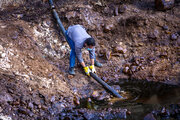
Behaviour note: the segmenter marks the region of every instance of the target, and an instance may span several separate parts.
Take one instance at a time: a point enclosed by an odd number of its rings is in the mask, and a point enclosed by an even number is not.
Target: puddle
[[[93,98],[88,102],[89,98],[81,100],[81,108],[85,108],[97,110],[101,109],[110,108],[114,109],[119,108],[123,108],[127,109],[131,112],[131,116],[130,114],[129,119],[143,119],[147,114],[153,112],[151,111],[156,111],[160,110],[164,107],[167,107],[173,104],[177,104],[180,103],[180,87],[173,85],[169,85],[161,83],[154,82],[150,82],[134,80],[135,81],[122,81],[117,84],[121,86],[121,89],[120,94],[125,98],[127,98],[125,100],[121,100],[117,98],[113,98],[108,100],[104,100],[98,101],[93,99]],[[115,85],[112,82],[111,85]]]

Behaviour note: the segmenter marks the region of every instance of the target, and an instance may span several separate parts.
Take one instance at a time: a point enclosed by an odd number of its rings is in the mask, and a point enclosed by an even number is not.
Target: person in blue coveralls
[[[70,55],[70,59],[69,74],[74,75],[75,75],[74,66],[75,68],[75,62],[76,56],[79,62],[82,66],[86,74],[86,75],[90,76],[90,72],[96,73],[95,66],[102,67],[102,64],[100,63],[96,60],[95,51],[95,40],[86,32],[85,28],[81,25],[75,25],[68,27],[68,28],[66,32],[66,36],[71,49]],[[91,64],[90,66],[86,66],[84,61],[82,57],[82,53],[81,49],[84,48],[86,48],[89,52],[89,53]]]

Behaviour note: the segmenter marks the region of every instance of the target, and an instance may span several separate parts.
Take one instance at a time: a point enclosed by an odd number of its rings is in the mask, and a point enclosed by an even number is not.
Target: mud
[[[94,79],[85,76],[81,67],[77,64],[75,70],[77,76],[71,76],[67,73],[69,61],[69,55],[70,49],[64,38],[58,28],[51,12],[48,1],[34,0],[36,1],[1,1],[0,18],[0,81],[1,86],[0,91],[0,118],[9,116],[13,119],[59,119],[60,116],[67,107],[74,108],[80,98],[89,98],[94,91],[103,91],[103,88]],[[87,29],[88,33],[92,35],[97,42],[96,50],[97,58],[104,65],[103,69],[97,68],[97,75],[111,85],[116,85],[125,86],[124,80],[127,80],[130,87],[135,86],[143,87],[140,91],[144,90],[144,94],[136,92],[140,95],[144,95],[148,94],[150,96],[145,96],[139,99],[140,104],[151,98],[154,93],[161,91],[157,90],[150,91],[150,88],[156,88],[158,83],[169,86],[175,86],[179,87],[180,83],[180,59],[179,55],[180,31],[180,15],[179,11],[180,9],[179,2],[175,1],[175,5],[172,9],[165,11],[157,11],[152,0],[144,1],[145,0],[138,1],[126,0],[122,1],[116,0],[117,1],[97,0],[87,1],[81,0],[77,1],[61,0],[56,0],[55,3],[57,11],[66,29],[71,25],[76,24],[81,24]],[[111,99],[113,96],[106,92],[101,92],[98,99],[100,100],[107,99]],[[89,64],[88,53],[83,49],[83,56],[87,64]],[[95,114],[93,110],[90,113],[87,108],[84,113]],[[160,98],[160,102],[169,97],[163,94],[164,98]],[[108,110],[102,110],[97,113],[108,113]],[[171,95],[172,99],[168,99],[167,104],[174,100]],[[127,104],[122,110],[133,105]],[[162,91],[166,93],[166,89],[174,91],[169,87]],[[83,113],[78,113],[80,117],[85,117]],[[148,83],[146,88],[143,83],[144,81]],[[71,110],[69,113],[74,116],[72,112],[77,110]],[[155,109],[154,108],[146,112],[148,113]],[[129,94],[132,95],[132,88]],[[135,92],[133,97],[137,97]],[[118,91],[123,94],[121,90]],[[99,114],[95,116],[100,117]]]

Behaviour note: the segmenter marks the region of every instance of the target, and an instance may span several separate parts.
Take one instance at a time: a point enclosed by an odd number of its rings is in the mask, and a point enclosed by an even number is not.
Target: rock
[[[17,18],[19,18],[19,19],[23,17],[25,15],[21,14],[17,14]]]
[[[12,118],[8,116],[1,114],[0,115],[0,120],[12,120]]]
[[[124,73],[127,74],[129,73],[129,67],[125,67],[123,70]]]
[[[177,43],[180,47],[180,36],[177,41]]]
[[[109,81],[107,77],[103,76],[105,77],[102,78],[104,82],[108,82]]]
[[[55,96],[52,96],[50,101],[53,103],[54,101],[55,103]]]
[[[161,52],[159,56],[161,58],[167,58],[168,57],[168,53],[166,52]]]
[[[166,10],[172,8],[174,6],[175,0],[155,0],[155,5],[156,9],[161,10]]]
[[[109,32],[113,30],[114,28],[114,24],[112,23],[108,24],[106,24],[104,28],[104,32]]]
[[[156,119],[152,113],[147,114],[144,118],[144,120],[156,120]]]
[[[121,89],[119,85],[114,85],[112,86],[116,91],[120,91]]]
[[[34,106],[31,102],[28,104],[28,107],[32,110],[33,110]]]
[[[71,12],[66,13],[66,17],[69,21],[70,18],[74,18],[76,16],[76,12],[75,11],[71,11]]]
[[[0,53],[0,58],[4,58],[6,55],[6,53],[2,53],[1,55]]]
[[[166,26],[161,27],[164,29],[162,30],[168,30],[169,28],[169,27],[165,25]]]
[[[75,76],[72,75],[68,75],[68,79],[71,79]]]
[[[125,5],[123,5],[119,7],[119,13],[123,13],[127,10],[127,6]]]
[[[97,91],[93,91],[92,95],[91,96],[95,98],[97,98],[99,96],[99,92]]]
[[[171,35],[171,40],[177,40],[178,36],[178,34],[176,33]]]
[[[154,32],[149,34],[149,36],[148,37],[152,39],[157,39],[159,36],[159,31],[158,30],[154,30]]]
[[[118,7],[115,7],[114,12],[116,17],[117,15],[118,17]]]
[[[28,113],[26,109],[21,107],[18,109],[18,112],[22,114],[28,115]]]
[[[134,72],[137,70],[137,66],[131,66],[131,71]]]
[[[58,40],[53,40],[54,43],[57,44]]]
[[[0,95],[0,102],[12,102],[13,100],[12,96],[8,94],[2,94],[4,95]]]
[[[75,105],[79,105],[80,103],[80,101],[78,97],[76,96],[74,96],[73,101]]]
[[[118,45],[118,47],[117,45],[114,49],[114,53],[115,52],[124,54],[128,51],[122,47]]]
[[[0,106],[0,114],[3,110]]]
[[[48,50],[52,49],[52,48],[49,44],[47,45],[46,46],[46,47]]]
[[[0,51],[4,50],[3,49],[3,46],[1,44],[0,46]]]
[[[160,114],[162,120],[163,119],[169,119],[170,118],[170,114],[169,110],[164,107],[163,107]]]
[[[107,60],[110,60],[112,56],[111,53],[111,51],[106,51],[106,52],[105,56]]]

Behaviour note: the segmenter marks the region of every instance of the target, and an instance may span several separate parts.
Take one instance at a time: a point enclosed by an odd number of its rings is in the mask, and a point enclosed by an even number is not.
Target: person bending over
[[[100,63],[96,60],[95,51],[95,42],[94,38],[93,38],[88,34],[83,26],[79,25],[74,25],[67,28],[66,34],[67,40],[70,46],[71,50],[70,55],[70,59],[69,74],[74,75],[75,75],[74,66],[75,68],[75,62],[76,56],[79,62],[82,66],[86,74],[86,75],[90,76],[90,72],[96,73],[95,67],[93,66],[102,67],[102,64]],[[89,52],[90,59],[91,63],[91,65],[90,67],[86,66],[84,61],[82,57],[82,53],[81,49],[83,48],[86,48]]]

